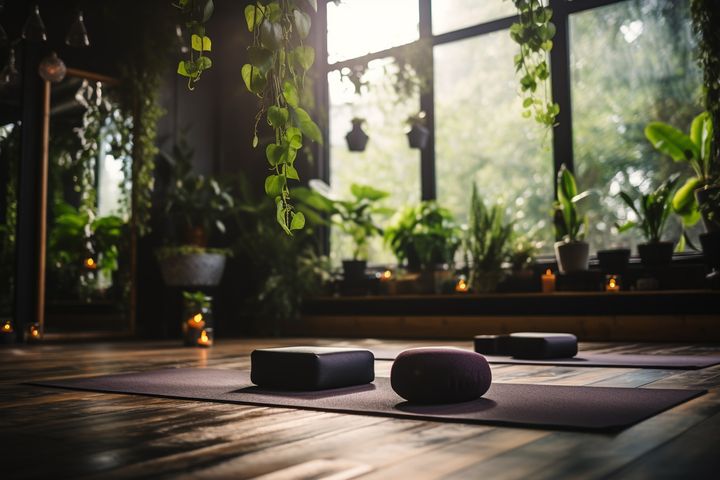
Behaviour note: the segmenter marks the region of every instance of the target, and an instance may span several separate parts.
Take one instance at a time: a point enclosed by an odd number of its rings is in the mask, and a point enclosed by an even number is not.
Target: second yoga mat
[[[389,378],[376,378],[372,384],[354,387],[314,392],[271,391],[252,385],[248,371],[192,368],[178,368],[98,377],[55,380],[34,383],[37,385],[102,392],[146,395],[194,400],[316,410],[342,413],[375,415],[433,421],[595,431],[620,430],[705,393],[701,390],[649,389],[560,386],[494,383],[483,398],[469,402],[445,405],[414,405],[405,401],[391,390]]]
[[[720,364],[720,355],[647,355],[637,354],[587,353],[579,352],[577,356],[573,358],[543,359],[542,360],[522,359],[505,356],[494,356],[484,355],[490,364],[515,364],[561,366],[594,367],[639,368],[673,369],[692,370],[700,369]],[[370,348],[374,353],[376,360],[394,360],[402,350],[383,348],[376,349]]]

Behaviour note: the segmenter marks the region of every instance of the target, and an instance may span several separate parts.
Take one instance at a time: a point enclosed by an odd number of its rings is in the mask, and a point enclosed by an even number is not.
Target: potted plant
[[[191,172],[190,159],[192,152],[183,141],[175,147],[175,158],[164,155],[176,175],[176,180],[170,184],[165,211],[170,221],[171,245],[160,248],[156,253],[164,280],[168,286],[184,286],[188,287],[215,286],[220,282],[229,250],[208,247],[209,236],[215,231],[221,234],[225,233],[224,219],[232,212],[234,201],[229,188],[222,186],[217,180]]]
[[[350,190],[353,197],[344,201],[330,198],[327,185],[314,180],[313,187],[318,198],[308,206],[322,213],[330,215],[332,223],[353,241],[352,259],[342,260],[345,281],[358,282],[364,279],[367,265],[368,243],[373,236],[382,235],[382,231],[375,222],[373,215],[386,214],[387,210],[379,205],[379,202],[389,196],[388,193],[366,185],[352,184]],[[322,188],[325,192],[318,191]]]
[[[425,112],[422,111],[417,114],[408,117],[407,122],[411,129],[406,133],[410,148],[419,149],[421,150],[425,148],[430,136],[430,132],[425,123]]]
[[[647,138],[657,150],[672,157],[675,162],[687,162],[695,174],[681,187],[677,190],[672,199],[672,209],[681,217],[684,226],[692,226],[702,217],[707,231],[720,230],[720,204],[717,200],[720,193],[720,186],[716,177],[719,166],[717,156],[713,151],[713,123],[709,112],[703,112],[692,120],[689,136],[670,125],[660,122],[650,122],[644,130]]]
[[[365,149],[369,139],[369,137],[362,128],[362,124],[365,123],[365,119],[358,117],[351,118],[352,127],[351,131],[345,136],[349,151],[354,152],[363,152]]]
[[[470,271],[470,285],[473,290],[480,292],[490,292],[495,290],[502,276],[502,265],[508,256],[509,245],[513,234],[513,227],[512,222],[506,222],[504,218],[504,207],[498,203],[488,209],[478,194],[477,188],[474,184],[471,199],[468,229],[464,247]]]
[[[609,249],[599,250],[596,253],[601,271],[606,274],[611,274],[622,275],[626,272],[631,252],[630,248],[613,248]]]
[[[640,228],[647,243],[638,245],[638,250],[642,263],[647,266],[656,266],[669,264],[672,258],[674,243],[666,241],[661,241],[668,217],[672,210],[672,198],[678,179],[678,175],[673,175],[652,192],[640,196],[638,205],[627,192],[620,192],[620,196],[637,218],[617,227],[621,232],[633,228]]]
[[[398,260],[399,265],[405,264],[410,271],[432,270],[437,265],[445,264],[452,265],[454,261],[454,256],[460,244],[460,232],[450,211],[440,206],[435,201],[423,201],[419,205],[405,207],[392,219],[390,224],[385,230],[385,241]]]
[[[577,209],[577,203],[588,195],[588,191],[578,193],[574,176],[563,163],[558,173],[557,182],[557,198],[555,205],[554,221],[556,240],[554,247],[560,273],[567,273],[587,270],[589,261],[589,244],[583,240],[587,221],[587,216],[580,216]]]

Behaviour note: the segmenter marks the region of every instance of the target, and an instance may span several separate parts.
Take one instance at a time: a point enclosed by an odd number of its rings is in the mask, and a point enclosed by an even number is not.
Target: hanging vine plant
[[[520,79],[520,94],[523,100],[523,117],[528,118],[534,117],[537,122],[549,128],[553,127],[560,110],[559,105],[552,101],[549,82],[550,72],[547,57],[553,46],[553,41],[556,31],[555,25],[551,22],[552,10],[548,7],[543,6],[543,0],[512,0],[518,12],[518,20],[510,28],[510,36],[520,47],[520,51],[514,58],[514,63]]]
[[[212,50],[212,41],[206,34],[205,24],[211,17],[214,12],[214,0],[179,0],[174,6],[180,10],[184,21],[186,30],[190,35],[190,45],[186,49],[189,54],[189,58],[178,63],[177,73],[188,79],[188,88],[193,91],[203,72],[212,66],[212,60],[204,53]]]
[[[304,89],[305,77],[314,62],[315,52],[313,48],[302,44],[310,31],[311,17],[303,8],[317,10],[317,0],[294,1],[278,0],[263,4],[248,5],[244,11],[247,28],[253,35],[253,43],[248,49],[249,63],[242,66],[241,72],[246,88],[260,99],[260,106],[255,118],[253,148],[259,145],[258,126],[263,117],[274,131],[274,141],[264,147],[270,172],[265,181],[265,193],[276,200],[276,220],[287,234],[303,228],[305,223],[304,215],[295,209],[291,202],[288,184],[290,180],[299,180],[299,175],[294,165],[298,150],[302,149],[304,136],[315,142],[322,143],[322,135],[320,129],[300,103],[301,95]]]

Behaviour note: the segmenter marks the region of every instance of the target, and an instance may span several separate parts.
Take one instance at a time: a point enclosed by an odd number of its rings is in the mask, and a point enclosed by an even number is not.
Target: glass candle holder
[[[207,347],[212,346],[213,340],[213,324],[212,297],[204,295],[202,292],[183,292],[183,303],[182,324],[183,344],[186,346],[196,346]]]

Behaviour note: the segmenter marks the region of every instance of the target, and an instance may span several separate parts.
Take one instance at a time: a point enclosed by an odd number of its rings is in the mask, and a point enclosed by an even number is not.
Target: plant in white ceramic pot
[[[554,221],[556,240],[554,247],[560,273],[567,273],[587,270],[589,261],[589,245],[584,240],[588,216],[579,214],[577,206],[578,202],[590,195],[588,191],[578,193],[574,175],[563,164],[558,172],[557,183],[557,198],[554,208]]]

